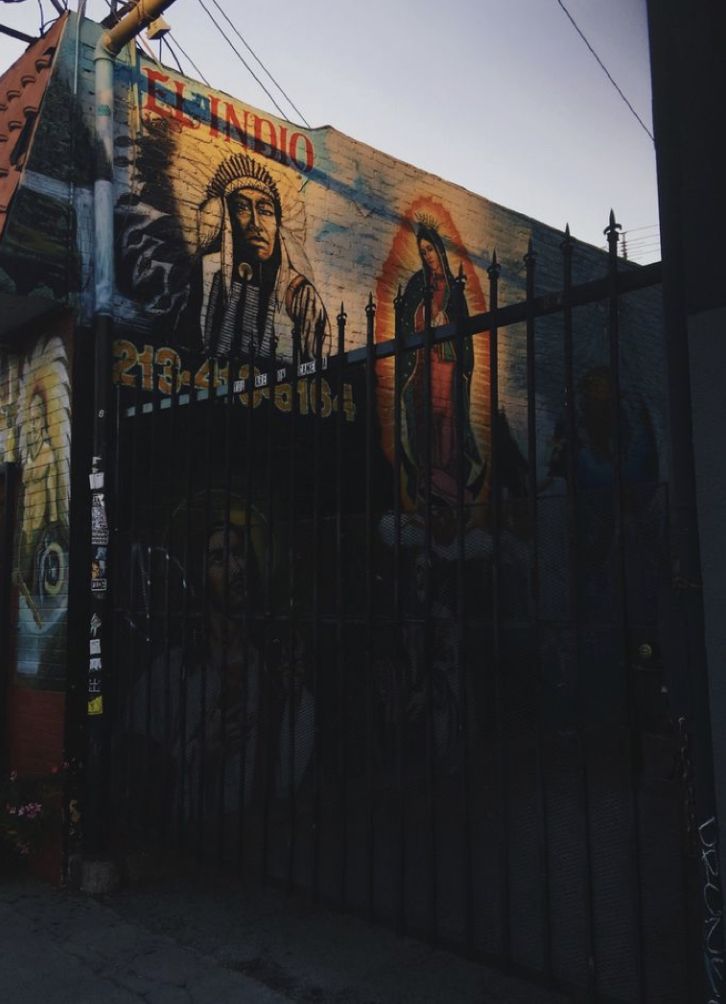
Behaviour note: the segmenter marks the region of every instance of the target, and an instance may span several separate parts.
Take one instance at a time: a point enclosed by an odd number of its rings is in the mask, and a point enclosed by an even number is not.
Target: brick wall
[[[8,730],[10,763],[21,772],[44,772],[62,760],[68,590],[68,542],[70,490],[70,457],[69,320],[64,321],[0,357],[0,461],[18,464],[12,568],[10,650],[4,653],[8,683]]]

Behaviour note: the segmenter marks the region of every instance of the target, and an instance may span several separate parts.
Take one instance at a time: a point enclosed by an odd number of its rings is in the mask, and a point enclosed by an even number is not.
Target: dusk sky
[[[574,236],[600,246],[611,206],[626,231],[631,258],[643,262],[659,259],[654,146],[555,0],[460,0],[455,5],[427,0],[309,0],[304,4],[276,0],[273,17],[265,6],[256,15],[254,4],[218,0],[220,5],[313,127],[327,125],[501,204],[560,228],[569,221]],[[562,0],[646,126],[651,129],[651,97],[645,0]],[[266,111],[278,112],[210,20],[198,0],[178,0],[166,13],[175,37],[213,86]],[[41,23],[37,2],[0,4],[0,21],[34,34]],[[262,72],[211,1],[204,2],[260,77]],[[0,37],[0,70],[23,52],[23,43]],[[87,15],[100,19],[109,10],[105,0],[88,0]],[[299,118],[266,80],[290,120]],[[56,16],[51,2],[42,0],[46,19]],[[182,68],[192,76],[198,76],[180,53]],[[162,60],[173,65],[167,49]]]

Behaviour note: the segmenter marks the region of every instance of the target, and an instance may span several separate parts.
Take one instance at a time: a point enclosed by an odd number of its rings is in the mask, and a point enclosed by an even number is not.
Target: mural
[[[424,331],[426,287],[431,290],[431,326],[435,328],[467,319],[470,301],[474,312],[487,310],[479,279],[449,211],[436,200],[422,197],[413,204],[396,234],[377,284],[379,302],[379,339],[390,337],[391,327],[396,328],[389,290],[401,290],[399,337],[405,342]],[[455,416],[456,345],[451,341],[434,346],[431,356],[431,479],[432,505],[439,510],[455,506],[458,451]],[[477,340],[479,360],[475,375],[475,345],[470,335],[463,340],[463,415],[462,443],[466,502],[472,503],[481,497],[487,471],[486,452],[489,444],[488,415],[488,344],[483,337]],[[425,493],[420,478],[423,462],[424,370],[423,350],[403,353],[401,384],[401,443],[403,463],[402,504],[408,510],[420,510]],[[385,451],[392,463],[394,430],[392,409],[393,367],[390,362],[379,367],[380,385],[379,398]],[[457,263],[457,277],[452,272],[446,244]]]
[[[208,187],[207,198],[199,209],[200,225],[198,257],[190,293],[190,309],[201,330],[201,346],[211,355],[237,355],[248,352],[254,342],[257,358],[268,358],[274,338],[277,352],[282,359],[292,359],[292,329],[300,336],[300,352],[303,361],[330,351],[330,329],[325,309],[309,277],[310,267],[299,243],[287,226],[277,186],[269,171],[250,156],[237,154],[222,163]]]
[[[237,131],[238,142],[247,152],[231,152],[231,122],[238,121],[231,103],[227,103],[227,131],[223,136],[217,124],[210,131],[213,142],[200,149],[191,119],[168,116],[158,73],[140,67],[147,90],[145,102],[138,108],[140,132],[120,139],[120,146],[128,152],[128,190],[121,195],[118,205],[119,287],[130,299],[130,310],[138,316],[137,303],[144,296],[153,332],[163,320],[166,331],[176,331],[176,343],[217,357],[254,354],[260,361],[270,356],[273,346],[280,362],[292,361],[294,329],[298,332],[300,360],[329,355],[331,343],[330,321],[306,249],[306,201],[300,195],[305,184],[296,157],[282,163],[259,137],[251,143],[239,125]],[[180,187],[174,180],[178,158],[183,158],[190,166]],[[158,171],[166,174],[167,186],[159,185]],[[304,138],[309,157],[313,157],[311,141]]]
[[[54,336],[39,341],[27,355],[4,357],[0,379],[2,392],[0,441],[3,445],[3,460],[19,463],[21,472],[13,582],[17,592],[16,673],[28,681],[50,683],[63,680],[65,657],[65,627],[67,603],[70,470],[70,402],[67,351],[61,338]]]
[[[127,734],[123,738],[137,751],[148,728],[155,755],[154,777],[159,786],[151,814],[158,824],[170,805],[180,806],[187,820],[198,819],[216,810],[234,814],[240,805],[262,797],[266,785],[273,796],[282,797],[304,777],[312,752],[314,711],[307,646],[301,632],[292,640],[288,631],[278,628],[269,634],[259,614],[271,587],[275,590],[280,536],[273,539],[271,557],[269,528],[262,510],[236,494],[229,498],[224,490],[213,488],[177,505],[161,545],[149,549],[136,543],[125,554],[124,582],[139,599],[134,617],[126,626],[143,645],[148,621],[166,604],[188,612],[182,635],[163,640],[149,667],[140,667]],[[167,582],[164,589],[149,590],[149,582]]]

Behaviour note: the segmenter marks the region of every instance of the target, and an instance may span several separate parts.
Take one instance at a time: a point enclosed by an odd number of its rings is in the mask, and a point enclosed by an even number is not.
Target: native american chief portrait
[[[235,154],[220,165],[208,186],[206,196],[198,211],[198,252],[191,276],[185,324],[196,323],[201,346],[212,355],[246,355],[253,351],[258,358],[269,357],[274,343],[277,357],[283,362],[293,359],[293,331],[299,337],[299,360],[309,360],[329,353],[331,341],[330,325],[325,307],[311,279],[312,271],[300,239],[299,207],[287,209],[281,197],[277,182],[265,166],[247,154]]]

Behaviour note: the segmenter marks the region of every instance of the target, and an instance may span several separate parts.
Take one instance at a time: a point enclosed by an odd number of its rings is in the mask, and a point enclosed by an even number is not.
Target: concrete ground
[[[221,1004],[300,1001],[345,1004],[456,1004],[563,1004],[568,998],[524,983],[352,917],[339,915],[269,889],[251,893],[212,874],[191,879],[161,879],[99,898],[54,888],[26,878],[0,878],[0,1000],[21,1004]]]

